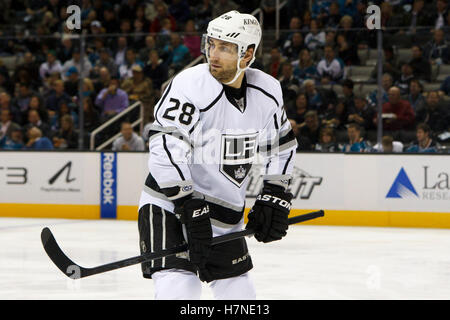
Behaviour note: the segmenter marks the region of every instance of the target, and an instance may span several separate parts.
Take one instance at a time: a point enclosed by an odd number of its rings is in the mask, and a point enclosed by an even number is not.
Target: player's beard
[[[232,80],[236,74],[237,70],[236,66],[235,66],[232,68],[228,69],[222,68],[218,70],[216,69],[212,69],[211,64],[209,67],[209,70],[212,76],[218,80],[219,82],[226,83]]]

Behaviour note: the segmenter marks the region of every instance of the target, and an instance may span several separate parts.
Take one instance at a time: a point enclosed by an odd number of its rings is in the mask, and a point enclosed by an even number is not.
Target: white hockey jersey
[[[274,78],[259,70],[250,68],[246,70],[244,79],[245,93],[240,101],[233,100],[226,92],[225,87],[210,74],[207,64],[201,64],[178,73],[171,82],[156,105],[154,113],[155,121],[150,127],[149,136],[149,155],[148,166],[149,172],[140,201],[140,208],[149,202],[173,213],[174,205],[172,201],[193,192],[195,196],[204,197],[206,201],[213,205],[211,217],[227,224],[236,224],[242,217],[250,167],[260,158],[263,163],[263,179],[287,188],[293,167],[297,143],[283,107],[282,91],[279,82]],[[174,189],[178,191],[170,195],[166,195],[161,189]]]

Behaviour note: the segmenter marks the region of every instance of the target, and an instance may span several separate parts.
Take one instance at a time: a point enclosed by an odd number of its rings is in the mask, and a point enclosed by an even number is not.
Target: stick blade
[[[57,243],[52,233],[48,227],[45,227],[41,232],[41,239],[44,249],[49,257],[56,266],[68,277],[72,279],[78,279],[83,277],[84,268],[78,265],[68,258],[60,248]]]

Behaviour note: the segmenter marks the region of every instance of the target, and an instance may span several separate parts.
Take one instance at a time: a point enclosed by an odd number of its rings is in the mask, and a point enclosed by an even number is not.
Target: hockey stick
[[[75,263],[65,255],[57,243],[50,229],[46,227],[41,231],[41,241],[48,256],[59,269],[67,276],[73,279],[77,279],[133,265],[177,254],[182,252],[187,251],[189,245],[185,244],[156,252],[146,253],[141,255],[91,268],[84,268]],[[232,233],[212,238],[212,245],[221,243],[252,235],[255,233],[251,228],[237,232]],[[324,216],[324,212],[322,209],[318,211],[309,213],[290,218],[289,219],[289,225],[298,223]]]

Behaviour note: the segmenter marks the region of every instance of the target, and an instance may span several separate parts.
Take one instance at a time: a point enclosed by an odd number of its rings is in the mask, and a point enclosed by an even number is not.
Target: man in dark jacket
[[[149,59],[143,70],[144,75],[152,80],[154,90],[155,89],[160,90],[162,85],[168,78],[168,70],[167,65],[163,63],[158,54],[157,50],[151,50],[149,54]]]
[[[434,31],[433,40],[430,40],[425,47],[424,51],[424,55],[431,63],[435,63],[439,64],[443,63],[445,64],[449,63],[450,56],[449,51],[449,46],[444,37],[445,35],[443,29],[438,29]]]
[[[428,124],[434,133],[439,133],[445,130],[449,125],[450,121],[448,112],[445,106],[441,101],[438,91],[432,91],[427,94],[425,107],[417,110],[417,122]]]
[[[413,6],[411,11],[407,13],[406,12],[402,13],[403,19],[403,25],[408,28],[407,33],[414,35],[414,34],[424,32],[424,29],[419,29],[417,28],[428,26],[431,24],[431,20],[429,16],[424,8],[425,0],[414,0]]]
[[[374,117],[375,111],[372,107],[369,106],[364,96],[362,95],[355,95],[354,98],[354,105],[349,108],[347,121],[350,123],[356,123],[360,125],[366,131],[374,129],[374,125],[372,121],[373,117]]]
[[[314,147],[319,141],[320,132],[321,128],[318,115],[316,111],[313,110],[309,111],[305,114],[305,124],[304,126],[300,128],[300,137],[306,137],[311,144],[311,149],[314,149]]]
[[[413,58],[412,59],[409,63],[412,67],[414,76],[420,79],[427,81],[431,81],[431,65],[429,61],[423,56],[423,51],[421,47],[417,45],[416,45],[412,47],[412,54]]]

